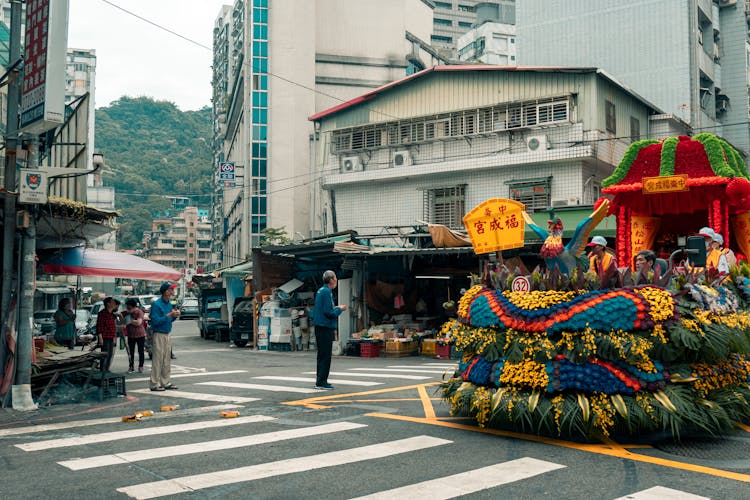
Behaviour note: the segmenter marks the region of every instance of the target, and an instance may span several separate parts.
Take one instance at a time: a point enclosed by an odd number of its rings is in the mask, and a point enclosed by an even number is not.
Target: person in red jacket
[[[114,312],[118,305],[116,300],[111,297],[106,297],[103,301],[104,308],[99,313],[97,317],[97,332],[99,344],[102,350],[106,355],[102,363],[102,371],[109,371],[114,353],[114,341],[116,337],[116,315]]]
[[[144,357],[144,346],[146,335],[146,331],[143,311],[137,307],[137,303],[135,299],[130,298],[125,301],[129,321],[125,326],[125,332],[128,339],[128,343],[129,367],[128,372],[134,372],[134,359],[136,345],[138,349],[138,358],[139,360],[138,371],[143,373]]]

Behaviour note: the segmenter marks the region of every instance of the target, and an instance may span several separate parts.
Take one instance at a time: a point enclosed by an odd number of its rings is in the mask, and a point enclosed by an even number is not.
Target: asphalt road
[[[435,396],[435,385],[455,362],[421,357],[389,359],[334,358],[330,379],[335,391],[314,390],[315,352],[258,352],[200,339],[193,320],[176,322],[173,381],[181,390],[156,393],[148,391],[147,373],[127,375],[127,397],[50,406],[25,414],[0,409],[0,490],[3,498],[159,498],[358,498],[485,498],[692,499],[702,498],[729,499],[750,498],[750,435],[743,429],[729,440],[685,444],[680,447],[653,447],[655,437],[590,444],[479,430],[472,421],[450,418],[446,405]],[[137,410],[156,410],[155,415],[134,423],[121,423],[121,417]],[[112,371],[124,371],[127,365],[123,350],[116,354]],[[220,411],[238,409],[239,418],[219,418]],[[160,412],[161,405],[180,405],[176,411]]]

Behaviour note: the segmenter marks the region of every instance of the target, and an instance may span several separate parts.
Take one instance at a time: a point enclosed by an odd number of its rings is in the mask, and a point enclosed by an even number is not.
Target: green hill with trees
[[[116,208],[123,215],[119,220],[118,247],[122,249],[140,249],[143,232],[150,230],[153,216],[166,214],[172,203],[164,196],[185,196],[191,198],[191,205],[207,208],[210,203],[210,184],[212,172],[211,135],[211,111],[208,107],[195,111],[181,111],[171,102],[154,100],[147,97],[123,97],[96,111],[96,147],[105,157],[106,167],[103,177],[104,185],[115,187]]]

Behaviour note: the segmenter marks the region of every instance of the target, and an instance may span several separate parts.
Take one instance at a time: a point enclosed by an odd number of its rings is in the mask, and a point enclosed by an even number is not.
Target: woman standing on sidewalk
[[[143,372],[144,358],[144,346],[146,335],[146,331],[143,317],[144,315],[143,311],[137,307],[136,299],[128,298],[125,303],[129,320],[125,327],[128,344],[129,365],[128,372],[134,372],[134,364],[135,348],[137,345],[139,362],[138,369],[139,372]]]

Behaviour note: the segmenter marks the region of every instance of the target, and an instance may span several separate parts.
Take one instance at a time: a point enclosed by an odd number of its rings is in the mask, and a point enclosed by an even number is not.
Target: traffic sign
[[[522,276],[517,276],[512,282],[512,292],[529,292],[531,288],[530,280],[526,277]]]

